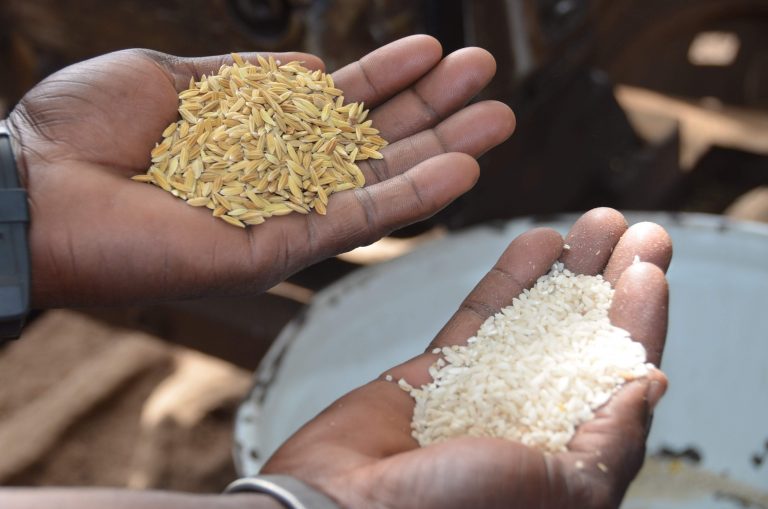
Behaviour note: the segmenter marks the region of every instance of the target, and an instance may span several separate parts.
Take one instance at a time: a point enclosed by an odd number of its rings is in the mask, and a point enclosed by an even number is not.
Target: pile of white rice
[[[577,426],[594,417],[594,410],[605,404],[624,382],[649,374],[644,347],[631,339],[627,332],[610,324],[608,314],[614,290],[601,276],[574,275],[557,262],[548,274],[541,277],[533,288],[524,292],[513,303],[485,321],[475,336],[469,339],[466,346],[453,346],[433,350],[443,356],[429,369],[434,381],[419,388],[412,388],[402,379],[399,384],[412,395],[416,402],[412,425],[413,435],[422,446],[460,436],[502,437],[550,452],[564,451]]]

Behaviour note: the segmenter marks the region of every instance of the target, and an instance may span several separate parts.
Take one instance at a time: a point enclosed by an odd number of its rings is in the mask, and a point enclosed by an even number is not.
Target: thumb
[[[647,434],[650,428],[653,409],[667,389],[667,378],[661,371],[653,369],[647,377],[631,382],[624,387],[603,407],[596,412],[595,419],[582,425],[569,445],[569,451],[560,458],[578,484],[589,488],[576,490],[586,496],[586,507],[618,507],[630,483],[635,477],[643,464]]]
[[[561,459],[572,475],[575,483],[583,488],[577,490],[585,500],[586,507],[618,507],[630,482],[634,479],[643,463],[646,439],[650,427],[652,412],[667,389],[667,377],[654,367],[647,376],[629,383],[613,396],[609,402],[597,411],[594,420],[581,424],[569,446],[569,452],[562,455]],[[616,283],[614,300],[610,313],[612,323],[627,330],[633,338],[644,345],[650,362],[659,364],[666,334],[668,302],[668,287],[662,270],[650,263],[637,263],[627,268]]]

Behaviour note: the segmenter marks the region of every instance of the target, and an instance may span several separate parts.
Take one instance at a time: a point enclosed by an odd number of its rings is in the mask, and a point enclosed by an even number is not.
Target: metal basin
[[[730,222],[719,216],[652,214],[626,214],[630,222],[649,220],[662,224],[672,236],[676,251],[669,275],[671,288],[670,329],[663,365],[671,380],[670,390],[658,408],[648,446],[649,458],[641,475],[633,485],[623,507],[627,509],[735,508],[740,507],[768,508],[768,307],[768,226]],[[382,371],[422,351],[465,296],[491,266],[511,239],[534,226],[549,226],[565,233],[577,216],[563,216],[551,221],[515,220],[498,227],[478,227],[432,242],[401,258],[355,272],[320,293],[304,315],[286,327],[257,370],[253,390],[240,409],[236,426],[235,464],[242,475],[255,474],[264,460],[291,434],[339,396],[377,376]]]

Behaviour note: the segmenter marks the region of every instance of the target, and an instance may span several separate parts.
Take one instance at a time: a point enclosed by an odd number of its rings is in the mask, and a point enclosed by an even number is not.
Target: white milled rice
[[[610,324],[608,314],[614,291],[601,276],[574,275],[557,262],[548,274],[540,277],[535,286],[514,299],[513,303],[485,321],[475,336],[469,339],[467,345],[441,348],[442,357],[429,369],[434,381],[419,388],[413,388],[403,381],[399,385],[411,394],[416,403],[412,424],[413,435],[422,446],[460,436],[499,437],[519,442],[549,452],[564,452],[578,425],[594,418],[594,410],[607,402],[624,382],[649,374],[644,347],[631,339],[627,332]]]

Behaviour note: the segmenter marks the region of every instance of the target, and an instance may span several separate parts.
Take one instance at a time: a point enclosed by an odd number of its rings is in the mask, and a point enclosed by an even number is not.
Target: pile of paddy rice
[[[336,88],[332,77],[319,70],[311,71],[296,62],[281,64],[270,57],[266,59],[259,56],[257,65],[244,61],[238,54],[233,54],[233,65],[223,65],[217,73],[190,81],[189,88],[179,94],[179,119],[168,126],[162,134],[163,138],[151,152],[151,165],[146,174],[137,175],[132,179],[154,184],[191,205],[210,209],[214,215],[235,226],[243,227],[263,223],[267,218],[296,212],[306,214],[312,210],[325,215],[330,194],[365,185],[365,178],[356,161],[383,158],[379,150],[387,144],[367,117],[369,112],[362,103],[345,103],[342,90]]]
[[[416,402],[412,425],[413,435],[422,446],[460,436],[498,437],[520,442],[547,452],[564,452],[578,425],[594,418],[594,410],[606,403],[623,383],[649,374],[644,347],[631,339],[627,332],[610,324],[608,314],[614,290],[601,276],[574,275],[557,262],[549,273],[539,278],[534,287],[522,293],[513,303],[485,321],[475,336],[469,339],[466,346],[453,346],[433,350],[443,356],[429,369],[434,381],[420,388],[412,388],[402,379],[399,384],[412,395]]]

